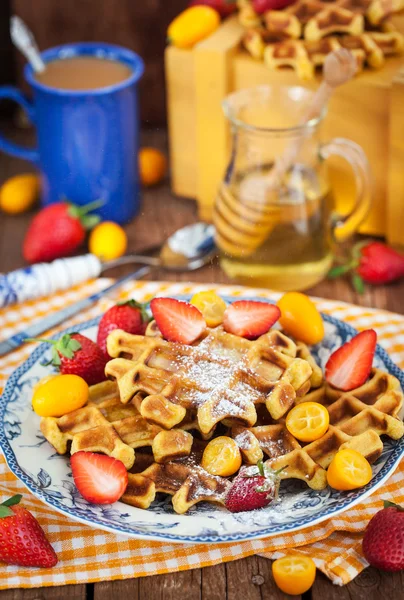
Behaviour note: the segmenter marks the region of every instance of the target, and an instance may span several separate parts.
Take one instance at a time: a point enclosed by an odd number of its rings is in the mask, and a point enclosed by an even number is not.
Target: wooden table
[[[120,598],[135,600],[277,600],[287,598],[274,584],[271,574],[271,561],[256,556],[212,567],[158,576],[104,583],[25,590],[0,591],[0,600],[46,600],[50,599],[105,600]],[[135,251],[159,242],[180,227],[193,222],[197,219],[196,207],[192,201],[172,197],[168,184],[144,192],[143,206],[140,216],[127,227],[130,251]],[[404,573],[386,574],[369,567],[354,582],[342,588],[333,585],[320,572],[311,591],[303,595],[304,600],[375,600],[404,598]],[[314,295],[403,313],[404,282],[384,287],[371,288],[361,297],[354,293],[346,281],[324,281],[309,292]],[[23,266],[21,252],[22,241],[31,215],[8,218],[2,214],[0,218],[0,273]],[[210,265],[192,274],[175,275],[156,270],[151,277],[156,280],[189,281],[224,283],[228,281],[217,265]],[[0,183],[10,176],[23,171],[26,167],[20,162],[0,154]],[[149,132],[143,135],[146,144],[165,147],[165,132]],[[29,134],[21,132],[12,136],[17,140],[24,141]],[[121,274],[117,271],[111,275]]]

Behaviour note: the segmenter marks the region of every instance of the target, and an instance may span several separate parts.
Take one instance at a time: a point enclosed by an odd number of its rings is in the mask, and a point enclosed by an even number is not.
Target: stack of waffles
[[[404,9],[404,0],[298,0],[283,10],[271,10],[261,15],[256,15],[250,0],[238,0],[240,9],[239,18],[246,31],[243,41],[245,47],[255,59],[263,59],[269,68],[274,69],[285,67],[292,67],[301,79],[309,80],[314,77],[316,67],[322,66],[328,53],[341,48],[346,48],[353,53],[357,61],[359,72],[366,65],[373,69],[379,69],[383,66],[386,56],[404,52],[404,37],[395,27],[390,19],[391,15]]]
[[[190,346],[164,341],[152,321],[143,337],[116,330],[108,337],[108,352],[113,358],[105,367],[109,380],[90,388],[90,401],[82,408],[58,418],[46,417],[41,419],[41,431],[59,454],[74,453],[83,450],[103,453],[121,460],[129,472],[129,482],[122,501],[139,508],[148,508],[158,493],[170,494],[174,510],[181,515],[202,500],[223,505],[231,484],[230,479],[209,474],[201,465],[203,451],[211,438],[220,435],[232,436],[239,448],[245,465],[253,465],[264,458],[273,469],[282,469],[281,479],[300,479],[313,489],[320,490],[327,486],[326,470],[339,448],[354,448],[374,463],[383,450],[382,436],[398,439],[404,435],[404,425],[399,415],[403,399],[398,379],[375,368],[365,385],[348,393],[342,393],[327,385],[307,346],[294,342],[279,331],[273,329],[253,342],[228,333],[221,328],[207,329],[202,338]],[[295,404],[314,400],[328,408],[331,426],[320,439],[305,445],[294,438],[284,425],[288,412]]]

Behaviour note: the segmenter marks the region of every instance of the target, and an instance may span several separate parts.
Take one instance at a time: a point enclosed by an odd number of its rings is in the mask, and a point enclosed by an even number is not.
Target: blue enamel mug
[[[63,90],[46,86],[37,81],[30,65],[25,66],[24,77],[33,89],[32,103],[16,88],[9,86],[0,87],[0,98],[12,99],[21,105],[36,128],[37,136],[37,147],[32,149],[21,147],[0,136],[0,150],[13,156],[33,162],[41,172],[43,181],[42,200],[44,206],[65,198],[80,206],[99,199],[104,203],[98,212],[103,219],[126,223],[139,212],[140,198],[140,188],[138,164],[139,136],[138,95],[137,84],[144,71],[144,63],[138,55],[128,49],[104,43],[74,43],[49,49],[41,54],[44,62],[82,56],[89,56],[120,61],[132,69],[129,78],[111,86],[88,90]]]

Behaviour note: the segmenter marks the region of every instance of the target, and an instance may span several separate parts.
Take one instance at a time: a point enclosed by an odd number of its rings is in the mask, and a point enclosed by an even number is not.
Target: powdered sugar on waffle
[[[179,357],[178,364],[179,370],[185,374],[189,387],[187,391],[187,398],[197,409],[208,401],[215,401],[213,413],[217,417],[226,415],[236,417],[242,416],[247,405],[265,399],[264,394],[244,381],[242,376],[247,374],[254,375],[245,360],[246,353],[227,348],[217,344],[212,346],[209,336],[197,346],[192,348],[192,354]]]

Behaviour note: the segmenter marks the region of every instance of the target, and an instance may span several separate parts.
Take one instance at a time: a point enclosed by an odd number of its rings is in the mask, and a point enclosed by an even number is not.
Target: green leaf
[[[81,349],[82,347],[81,343],[74,339],[71,339],[70,343],[70,347],[74,352]]]
[[[17,494],[7,499],[9,500],[4,501],[0,506],[12,506],[17,504],[21,501],[22,497],[22,494]]]
[[[80,343],[76,340],[72,339],[71,335],[65,333],[57,343],[55,347],[56,353],[60,354],[66,358],[73,359],[76,351],[82,347]],[[60,365],[60,355],[58,364],[55,356],[54,355],[54,361],[55,366]]]
[[[60,343],[63,348],[67,348],[69,345],[71,339],[69,334],[64,334],[66,335],[63,335],[60,341]]]
[[[332,267],[326,276],[330,279],[334,279],[347,273],[352,269],[351,264],[343,264],[345,265],[340,265]]]
[[[386,500],[383,501],[384,508],[387,508],[392,507],[397,509],[398,511],[403,512],[404,512],[404,507],[401,506],[396,504],[396,503]]]
[[[86,230],[90,230],[94,228],[101,220],[100,216],[94,215],[85,215],[80,219],[83,226]]]
[[[365,290],[365,286],[364,282],[362,278],[358,273],[354,272],[353,272],[351,277],[351,281],[354,288],[356,292],[360,295],[364,294]]]
[[[15,515],[14,514],[14,513],[11,509],[6,506],[0,505],[0,519],[3,518],[11,516]]]
[[[75,204],[69,203],[68,212],[69,215],[74,218],[79,219],[81,223],[86,230],[92,229],[95,225],[99,223],[101,219],[98,215],[89,215],[88,213],[101,207],[106,203],[102,200],[96,200],[98,201],[91,202],[83,206],[79,206]]]
[[[52,349],[52,360],[50,361],[53,366],[59,367],[61,364],[61,360],[58,352],[56,348],[56,346],[55,345]]]

